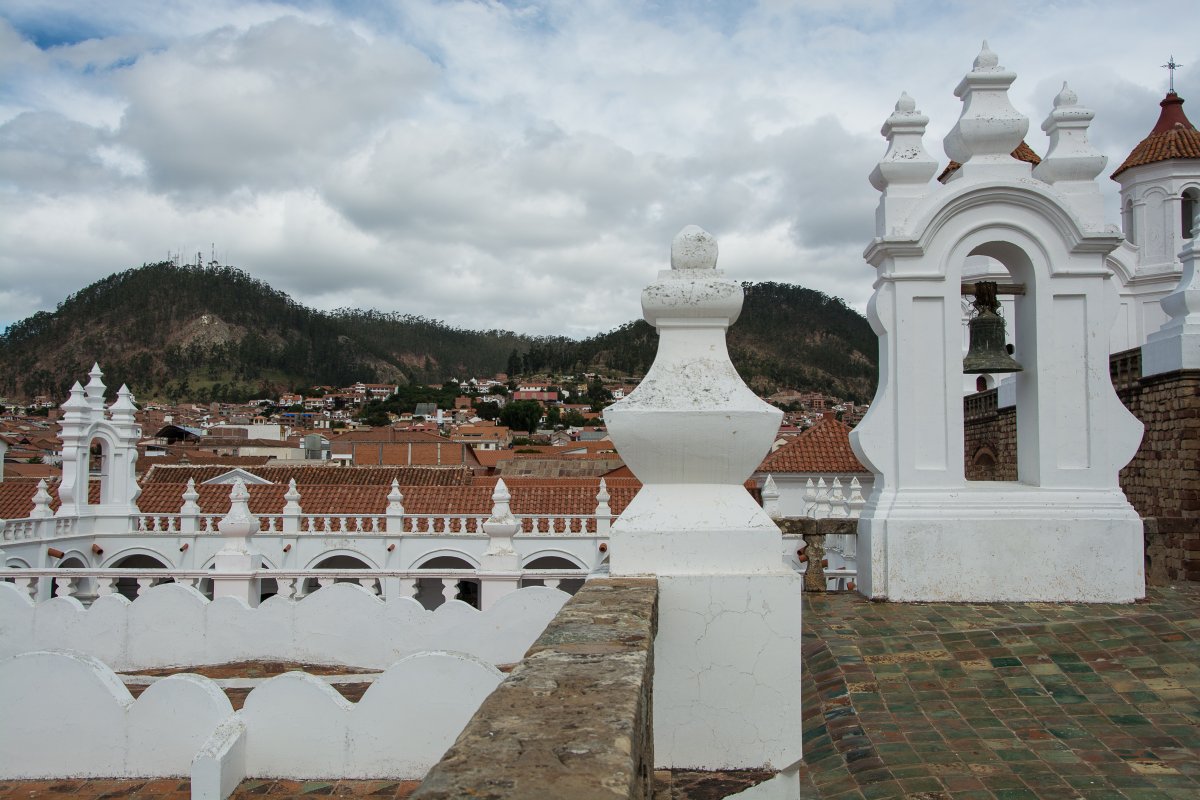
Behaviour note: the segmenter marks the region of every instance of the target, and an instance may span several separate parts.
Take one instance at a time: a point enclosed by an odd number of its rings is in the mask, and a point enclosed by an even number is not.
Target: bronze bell
[[[996,284],[992,282],[980,282],[975,285],[974,307],[978,313],[969,321],[970,339],[969,350],[963,361],[963,374],[1006,373],[1022,371],[1023,367],[1009,355],[1005,343],[1005,322],[999,314],[999,304],[996,298]]]

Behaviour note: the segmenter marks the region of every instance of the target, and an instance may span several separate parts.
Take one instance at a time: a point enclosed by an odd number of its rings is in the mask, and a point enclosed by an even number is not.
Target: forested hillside
[[[327,313],[310,309],[242,271],[228,266],[180,266],[159,262],[111,275],[68,296],[54,312],[40,312],[9,327],[0,337],[0,393],[20,401],[42,393],[61,399],[72,381],[82,378],[95,360],[102,364],[110,387],[127,382],[142,399],[235,401],[318,385],[342,386],[355,382],[426,383],[506,372],[512,375],[567,374],[595,371],[636,379],[651,365],[657,346],[657,334],[644,322],[633,322],[580,342],[563,337],[533,337],[506,331],[468,331],[414,315],[347,309]],[[746,283],[746,305],[729,338],[732,357],[748,381],[764,392],[783,387],[822,390],[864,401],[873,393],[876,351],[874,336],[864,319],[837,299],[795,285]]]

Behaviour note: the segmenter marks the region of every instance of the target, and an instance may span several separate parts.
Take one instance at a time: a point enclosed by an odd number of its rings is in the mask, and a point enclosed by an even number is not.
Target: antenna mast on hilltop
[[[1175,93],[1174,80],[1174,74],[1176,69],[1183,65],[1174,62],[1172,54],[1167,63],[1160,66],[1163,68],[1167,68],[1169,71],[1169,93],[1173,94]]]

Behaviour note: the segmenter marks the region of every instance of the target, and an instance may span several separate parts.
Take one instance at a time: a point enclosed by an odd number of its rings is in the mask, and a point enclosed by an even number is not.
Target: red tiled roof
[[[477,448],[473,448],[474,455],[482,467],[490,468],[494,468],[501,462],[513,459],[513,450],[493,450]]]
[[[590,514],[595,512],[598,480],[576,482],[546,481],[525,484],[516,480],[510,486],[512,511],[519,515],[545,515]],[[487,515],[492,510],[494,485],[481,484],[466,486],[418,486],[402,487],[404,508],[408,514],[454,514]],[[301,508],[305,514],[334,515],[384,514],[386,510],[388,486],[338,486],[316,485],[299,488]],[[185,484],[155,483],[145,488],[138,502],[142,512],[152,514],[176,514],[180,510]],[[260,515],[277,515],[282,512],[286,487],[277,485],[248,485],[250,512]],[[225,514],[229,509],[230,487],[225,485],[197,486],[202,514]],[[623,510],[640,488],[637,481],[623,481],[609,487],[611,508],[615,514]]]
[[[1188,119],[1182,108],[1184,100],[1172,91],[1160,103],[1161,110],[1159,119],[1149,135],[1136,146],[1119,168],[1112,173],[1113,180],[1126,169],[1179,158],[1192,159],[1200,158],[1200,133]]]
[[[175,445],[168,448],[167,454],[160,456],[139,456],[138,467],[142,468],[155,465],[196,464],[204,463],[225,466],[230,468],[260,466],[264,465],[271,460],[271,456],[231,456],[218,454],[213,452]]]
[[[33,497],[37,490],[38,480],[24,478],[6,479],[0,485],[0,520],[27,518],[33,509]],[[57,510],[61,504],[58,495],[59,480],[47,480],[48,491],[51,496],[50,509]],[[96,505],[99,501],[100,483],[93,480],[89,485],[89,502]]]
[[[1030,163],[1035,166],[1041,163],[1041,159],[1031,147],[1023,140],[1018,147],[1012,151],[1011,155],[1018,160]],[[951,160],[946,167],[938,176],[937,180],[944,184],[948,178],[962,166],[958,161]]]
[[[407,431],[389,427],[381,427],[345,432],[331,438],[331,444],[354,442],[428,443],[447,442],[448,440],[439,434],[419,430]]]
[[[25,479],[7,479],[0,483],[0,519],[22,519],[29,516],[33,508],[32,498],[36,490],[37,481]],[[57,501],[53,504],[57,506]],[[52,491],[52,495],[56,493]]]
[[[369,466],[365,467],[318,465],[275,465],[242,467],[244,471],[285,487],[290,479],[295,479],[298,485],[371,485],[388,487],[394,479],[402,486],[431,485],[463,485],[470,482],[470,470],[463,465],[445,466]],[[141,480],[143,487],[157,482],[184,483],[190,478],[199,484],[230,472],[234,467],[226,465],[185,466],[155,465]]]
[[[4,466],[4,474],[5,480],[17,478],[28,478],[37,479],[44,478],[49,479],[61,477],[62,471],[60,467],[54,465],[17,462],[6,462]]]
[[[849,444],[849,427],[832,416],[826,416],[819,422],[772,453],[760,465],[757,471],[772,473],[867,473],[868,471],[855,456]]]

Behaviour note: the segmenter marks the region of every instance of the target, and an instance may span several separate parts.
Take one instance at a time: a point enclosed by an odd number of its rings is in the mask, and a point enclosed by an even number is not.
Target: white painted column
[[[789,772],[801,758],[801,577],[783,563],[781,531],[745,489],[744,483],[768,452],[783,414],[757,397],[742,381],[729,359],[724,335],[741,311],[743,293],[740,285],[715,269],[718,248],[710,234],[690,225],[672,243],[671,267],[642,293],[643,316],[659,330],[660,342],[656,360],[637,390],[604,411],[611,437],[643,487],[612,527],[610,567],[613,577],[654,575],[659,585],[659,626],[655,645],[654,748],[656,767],[713,769],[768,768]],[[798,797],[795,775],[783,783],[793,788],[784,797]]]
[[[250,514],[248,507],[249,492],[240,478],[234,481],[230,496],[231,506],[229,513],[219,522],[218,527],[224,543],[215,556],[213,579],[213,598],[234,597],[243,600],[252,607],[259,605],[260,595],[257,581],[250,573],[262,568],[262,555],[251,549],[251,537],[259,531],[260,525],[258,518]]]
[[[490,517],[483,523],[483,529],[489,538],[488,548],[480,559],[480,610],[487,610],[501,597],[514,591],[519,587],[520,558],[514,547],[513,538],[520,530],[521,525],[511,512],[511,495],[504,481],[499,479],[492,494],[493,508]]]

